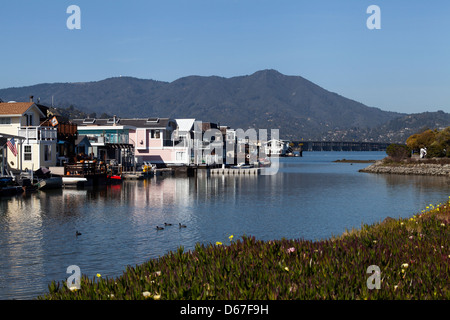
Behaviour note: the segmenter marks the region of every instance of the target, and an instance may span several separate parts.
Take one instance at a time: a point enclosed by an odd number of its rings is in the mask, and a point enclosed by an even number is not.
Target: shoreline
[[[340,160],[336,160],[332,162],[339,163],[374,163],[377,161],[375,160],[358,160],[346,159],[342,159]]]
[[[450,164],[421,163],[401,163],[395,162],[391,163],[387,163],[383,160],[379,160],[374,163],[363,169],[360,169],[359,172],[369,173],[384,174],[416,175],[435,176],[439,176],[450,177]]]

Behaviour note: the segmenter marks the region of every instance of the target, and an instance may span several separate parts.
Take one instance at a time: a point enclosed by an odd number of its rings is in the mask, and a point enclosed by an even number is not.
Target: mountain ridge
[[[327,90],[300,76],[285,75],[273,69],[255,71],[253,74],[230,77],[192,75],[183,77],[170,82],[132,77],[112,77],[97,81],[70,83],[44,83],[31,86],[0,89],[0,98],[5,100],[28,101],[30,95],[40,99],[41,103],[51,105],[53,95],[59,107],[66,108],[71,105],[87,113],[100,113],[114,114],[120,117],[143,117],[152,116],[178,118],[194,118],[204,121],[217,122],[235,128],[279,129],[281,137],[294,140],[302,139],[315,140],[328,138],[331,132],[342,132],[350,130],[366,133],[408,114],[381,110],[380,108],[372,107]]]

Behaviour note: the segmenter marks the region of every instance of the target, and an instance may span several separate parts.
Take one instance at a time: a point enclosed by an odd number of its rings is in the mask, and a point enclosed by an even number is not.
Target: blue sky
[[[371,106],[385,110],[410,113],[441,110],[450,112],[450,1],[361,0],[168,0],[152,1],[55,0],[51,1],[17,0],[0,3],[0,53],[0,88],[23,86],[41,83],[96,81],[121,75],[166,81],[172,81],[185,76],[194,75],[231,77],[250,74],[263,69],[275,69],[286,75],[300,75],[328,90]],[[81,10],[81,30],[69,30],[65,24],[70,15],[66,11],[69,5],[78,5]],[[378,5],[381,10],[381,30],[369,30],[365,24],[370,15],[366,11],[370,5]]]

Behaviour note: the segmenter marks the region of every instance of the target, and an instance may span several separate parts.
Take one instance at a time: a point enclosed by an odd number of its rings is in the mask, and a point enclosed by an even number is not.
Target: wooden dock
[[[210,174],[213,175],[221,175],[219,174],[226,175],[259,175],[261,169],[259,168],[213,168],[215,169],[210,169]]]

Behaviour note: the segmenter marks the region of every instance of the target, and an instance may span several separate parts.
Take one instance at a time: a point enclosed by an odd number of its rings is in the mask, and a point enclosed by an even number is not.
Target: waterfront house
[[[134,165],[134,141],[130,139],[130,132],[134,131],[136,128],[125,123],[119,118],[115,116],[113,118],[107,119],[97,119],[93,118],[79,119],[72,120],[73,123],[77,125],[78,135],[82,136],[86,136],[89,141],[90,147],[88,148],[89,152],[86,156],[92,157],[111,165],[119,165],[125,169],[131,169]]]
[[[130,133],[130,137],[135,140],[135,156],[138,163],[150,162],[159,166],[184,165],[189,165],[191,162],[191,151],[193,134],[192,130],[195,119],[180,119],[176,120],[168,118],[160,118],[155,117],[143,119],[127,119],[123,120],[133,125],[136,129],[134,133]]]
[[[75,154],[84,154],[88,155],[88,154],[92,153],[91,150],[92,146],[87,136],[85,135],[78,135],[78,136],[75,142]]]
[[[221,163],[220,155],[225,156],[225,152],[215,152],[222,148],[226,148],[223,142],[230,133],[234,137],[234,131],[225,126],[219,126],[214,123],[197,121],[193,118],[183,119],[157,118],[159,117],[125,119],[115,117],[111,119],[76,119],[72,121],[78,125],[78,134],[87,136],[92,147],[90,153],[101,160],[115,159],[121,164],[121,157],[107,152],[103,154],[100,148],[111,144],[126,144],[133,147],[134,164],[152,163],[160,167],[173,166],[184,166],[194,164],[206,164]],[[217,135],[221,135],[220,141],[216,141],[205,133],[209,130],[213,130]],[[196,155],[194,150],[198,151]]]
[[[264,146],[265,148],[265,154],[271,156],[283,156],[287,154],[291,149],[289,145],[289,141],[283,140],[274,139],[267,141]]]
[[[41,126],[52,127],[56,128],[57,132],[57,144],[56,148],[57,158],[57,165],[62,165],[65,163],[72,163],[76,155],[76,143],[78,136],[77,125],[68,120],[63,117],[57,112],[43,105],[37,104],[40,109],[47,114],[47,118],[41,124]]]
[[[189,162],[189,156],[187,152],[188,142],[181,140],[189,135],[185,132],[177,131],[177,124],[175,120],[167,118],[143,118],[123,119],[115,116],[111,119],[77,119],[73,120],[78,126],[79,134],[86,135],[89,139],[92,149],[92,153],[97,159],[108,161],[115,161],[120,164],[124,164],[124,155],[128,162],[132,162],[136,164],[142,164],[145,162],[156,164],[161,166],[179,164],[185,164]],[[183,130],[189,125],[183,124]],[[174,137],[179,134],[179,137]]]
[[[56,162],[57,128],[41,126],[41,119],[45,119],[46,115],[33,101],[27,102],[4,102],[0,103],[0,134],[4,134],[7,137],[16,137],[15,144],[18,154],[14,154],[9,147],[6,153],[7,162],[9,169],[24,170],[29,169],[36,170],[42,167],[54,166]]]
[[[6,168],[7,162],[6,158],[7,142],[8,139],[6,137],[0,136],[0,176],[3,176],[7,174],[5,170]]]

